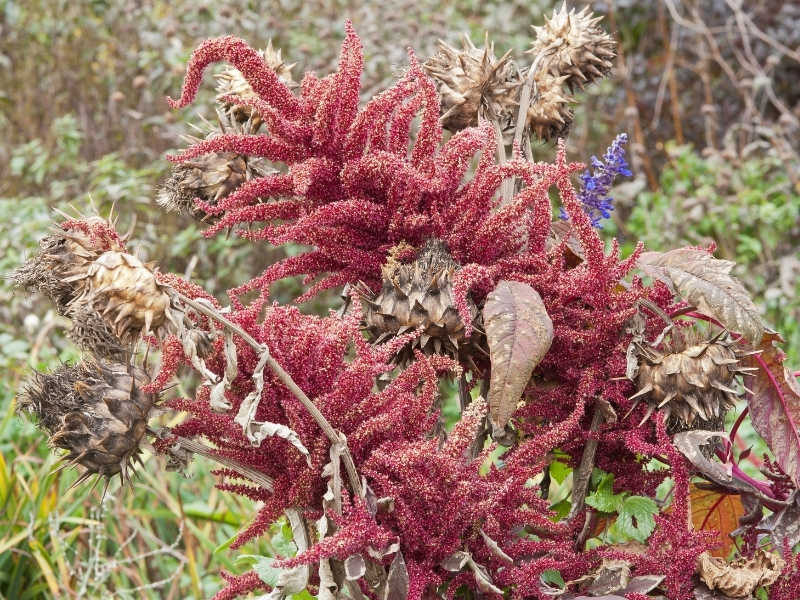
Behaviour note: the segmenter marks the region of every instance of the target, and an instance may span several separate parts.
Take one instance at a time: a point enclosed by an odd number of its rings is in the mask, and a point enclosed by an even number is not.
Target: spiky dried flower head
[[[62,459],[66,463],[64,467],[80,465],[87,469],[72,486],[78,485],[94,474],[106,478],[106,488],[111,477],[119,473],[123,483],[130,483],[129,468],[133,468],[133,461],[141,462],[138,456],[147,425],[147,415],[156,403],[157,395],[141,393],[140,388],[151,380],[140,367],[88,359],[73,366],[63,365],[48,374],[35,371],[22,382],[17,400],[17,411],[35,415],[38,419],[38,427],[49,433],[49,446],[68,450]]]
[[[568,76],[554,77],[547,73],[540,70],[534,76],[535,94],[527,111],[526,123],[531,135],[542,141],[550,141],[551,139],[566,138],[574,120],[574,113],[568,104],[575,100],[563,90],[563,86]]]
[[[616,56],[616,42],[603,30],[597,26],[602,17],[594,17],[588,6],[578,13],[573,9],[568,12],[565,0],[559,13],[555,8],[552,19],[545,18],[545,26],[533,26],[537,37],[528,53],[536,57],[548,52],[541,60],[547,61],[540,68],[556,78],[567,77],[564,81],[572,92],[575,86],[584,90],[584,85],[609,76]]]
[[[156,196],[156,202],[168,211],[187,212],[195,219],[202,222],[216,222],[220,217],[208,213],[195,203],[196,197],[210,206],[216,206],[220,200],[230,195],[246,182],[278,172],[267,166],[266,161],[262,158],[234,152],[218,151],[199,156],[189,161],[174,166],[170,177],[159,190]],[[257,132],[260,122],[253,118],[240,122],[217,109],[218,127],[205,122],[210,131],[204,132],[204,139],[211,139],[228,134],[249,135]],[[186,140],[190,143],[201,142],[200,138],[187,135]]]
[[[693,330],[683,334],[674,332],[664,344],[663,351],[641,346],[641,358],[636,380],[638,391],[632,398],[637,400],[644,399],[649,405],[648,415],[657,409],[663,409],[671,432],[689,428],[696,429],[721,430],[726,412],[735,407],[738,399],[735,376],[749,371],[738,364],[742,353],[724,332],[710,338]]]
[[[124,343],[130,343],[151,332],[156,333],[168,322],[176,323],[170,311],[170,299],[165,286],[157,282],[152,263],[144,264],[140,259],[124,252],[106,252],[92,262],[86,272],[70,277],[66,281],[75,283],[79,293],[70,306],[71,312],[83,307],[89,307],[101,315],[113,329],[116,336]]]
[[[78,294],[74,283],[69,278],[86,273],[93,261],[106,251],[124,251],[124,240],[116,235],[111,223],[99,216],[93,216],[79,221],[66,221],[62,228],[54,229],[54,234],[43,238],[39,242],[41,252],[28,259],[9,274],[17,288],[40,293],[52,301],[60,314],[65,315]]]
[[[214,76],[218,79],[217,93],[217,100],[222,106],[224,111],[230,115],[235,122],[243,123],[252,120],[255,131],[259,128],[262,121],[261,117],[253,107],[244,103],[240,104],[233,101],[234,97],[244,100],[251,100],[259,98],[241,72],[234,67],[228,67],[222,72]],[[270,39],[265,50],[259,50],[258,54],[277,75],[284,84],[293,89],[300,86],[292,78],[291,72],[296,64],[287,65],[281,56],[281,49],[275,50]]]
[[[439,240],[429,239],[413,263],[400,264],[395,257],[383,267],[383,283],[381,292],[376,296],[363,286],[359,290],[366,305],[364,323],[373,344],[385,343],[399,335],[419,331],[420,335],[404,347],[394,358],[394,362],[407,367],[414,358],[414,349],[421,350],[425,355],[440,354],[454,358],[471,368],[476,368],[473,358],[477,352],[486,353],[485,347],[486,343],[479,320],[479,311],[472,300],[468,299],[474,334],[467,339],[464,323],[455,304],[453,292],[453,276],[460,266],[451,256],[445,244]]]
[[[494,55],[494,44],[488,44],[488,35],[483,49],[478,49],[468,37],[461,34],[463,49],[459,50],[440,40],[441,51],[430,58],[422,65],[426,72],[435,81],[441,104],[441,126],[453,132],[477,125],[479,117],[500,121],[502,130],[510,133],[517,104],[515,97],[521,81],[513,62],[509,60],[511,51],[499,59]]]

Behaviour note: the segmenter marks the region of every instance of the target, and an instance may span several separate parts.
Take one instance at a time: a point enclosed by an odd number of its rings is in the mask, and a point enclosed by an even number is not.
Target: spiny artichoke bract
[[[217,100],[222,106],[224,111],[232,116],[233,120],[242,124],[252,119],[255,131],[259,128],[261,123],[261,116],[250,107],[243,104],[236,104],[229,101],[227,97],[234,96],[246,100],[258,99],[258,95],[253,91],[251,86],[237,68],[229,67],[219,74],[215,75],[218,81],[217,92]],[[267,48],[258,52],[259,54],[289,88],[296,88],[300,85],[293,80],[291,72],[297,63],[287,65],[281,56],[281,49],[275,51],[270,39]]]
[[[641,346],[641,360],[636,379],[638,391],[632,398],[639,400],[643,399],[649,404],[648,417],[655,409],[663,409],[671,432],[693,429],[721,430],[726,412],[735,407],[738,400],[738,392],[735,388],[737,374],[746,374],[750,368],[739,366],[739,360],[742,355],[733,342],[725,338],[725,331],[710,339],[705,339],[698,334],[690,332],[686,337],[678,333],[673,334],[670,340],[665,342],[663,352]]]
[[[208,223],[216,222],[221,217],[208,214],[196,206],[194,199],[198,198],[213,206],[231,194],[245,182],[277,172],[268,166],[265,159],[232,152],[214,152],[174,166],[170,177],[159,190],[156,196],[156,202],[168,211],[187,212],[196,220]],[[256,134],[260,125],[260,119],[250,119],[240,122],[217,110],[219,127],[208,125],[211,130],[205,135],[207,139],[230,133],[241,134]],[[197,137],[186,137],[192,143],[200,141]]]
[[[566,77],[565,82],[572,92],[575,86],[584,90],[584,84],[609,76],[616,56],[616,42],[603,30],[597,26],[602,17],[594,18],[587,5],[580,13],[576,13],[574,8],[568,12],[565,1],[559,13],[555,10],[552,19],[544,17],[546,25],[534,28],[537,38],[532,47],[527,53],[537,57],[550,48],[550,53],[541,59],[547,62],[540,68],[554,77]]]
[[[440,98],[442,127],[453,132],[477,125],[479,116],[499,121],[502,132],[509,134],[513,132],[515,114],[517,103],[515,99],[520,83],[519,77],[513,62],[509,60],[511,50],[499,60],[494,53],[494,46],[486,41],[484,49],[478,49],[467,36],[461,35],[463,49],[459,50],[442,41],[438,42],[442,51],[425,61],[423,67],[436,83]]]
[[[572,126],[574,119],[574,112],[568,105],[575,100],[563,91],[563,85],[568,76],[554,77],[540,70],[534,77],[535,93],[526,115],[526,123],[531,135],[542,141],[548,142],[552,139],[566,138]],[[525,70],[523,77],[527,76]]]
[[[128,470],[133,468],[133,461],[139,462],[140,444],[147,428],[147,415],[156,403],[157,395],[144,393],[139,389],[150,382],[149,376],[139,367],[91,360],[87,360],[72,366],[65,365],[48,374],[34,372],[23,381],[17,401],[17,411],[37,415],[39,428],[49,432],[49,446],[68,450],[62,458],[66,463],[62,468],[79,465],[87,469],[72,486],[76,486],[94,474],[106,478],[104,493],[111,477],[119,473],[121,481],[132,486]]]
[[[405,346],[394,358],[395,363],[405,367],[414,360],[414,350],[419,348],[425,355],[439,354],[451,356],[471,368],[476,369],[473,358],[477,351],[487,355],[485,336],[479,320],[478,308],[469,300],[473,323],[473,333],[467,339],[465,326],[454,303],[452,277],[459,267],[441,241],[429,240],[420,253],[417,260],[410,264],[389,263],[383,270],[383,288],[377,296],[364,289],[359,290],[367,306],[364,319],[366,329],[375,345],[383,343],[397,336],[421,329],[421,334],[413,343]]]

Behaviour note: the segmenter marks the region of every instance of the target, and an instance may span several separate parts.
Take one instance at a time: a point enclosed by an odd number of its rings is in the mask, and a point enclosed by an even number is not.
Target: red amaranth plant
[[[265,54],[232,37],[205,41],[193,53],[177,108],[192,102],[207,66],[222,59],[234,65],[225,75],[243,92],[220,97],[220,118],[248,125],[206,137],[172,160],[179,164],[212,153],[264,159],[278,168],[256,168],[218,188],[212,203],[196,198],[194,214],[212,222],[205,235],[233,229],[254,243],[303,244],[311,249],[277,263],[230,294],[230,311],[198,286],[146,267],[165,306],[154,336],[148,323],[136,330],[135,343],[161,346],[160,371],[141,391],[154,396],[188,365],[203,378],[193,397],[168,400],[144,417],[167,408],[190,415],[173,429],[144,432],[140,415],[131,457],[143,446],[168,456],[167,469],[183,471],[194,452],[220,463],[221,488],[261,502],[260,511],[230,546],[235,549],[287,518],[295,544],[277,560],[257,556],[254,571],[231,577],[219,600],[266,588],[275,599],[311,590],[323,598],[422,599],[489,596],[506,598],[653,597],[687,600],[699,589],[742,590],[742,577],[780,597],[794,584],[794,565],[778,580],[783,558],[763,551],[747,566],[703,560],[718,534],[693,530],[690,478],[719,494],[738,494],[749,509],[736,533],[751,542],[763,530],[784,555],[795,542],[800,446],[795,444],[800,390],[774,344],[783,340],[765,328],[745,289],[729,274],[732,264],[712,258],[713,249],[683,248],[666,254],[646,252],[641,244],[624,259],[615,239],[608,250],[596,227],[598,202],[576,193],[571,177],[585,165],[568,162],[562,139],[553,164],[529,160],[529,136],[566,136],[573,116],[563,87],[609,75],[615,44],[586,12],[573,14],[564,9],[540,29],[531,66],[522,70],[464,42],[481,82],[470,81],[455,61],[439,57],[421,65],[410,51],[410,65],[394,86],[359,108],[359,90],[363,61],[360,40],[348,22],[337,72],[321,79],[307,72],[297,92],[272,69]],[[775,454],[766,482],[750,477],[731,459],[722,425],[738,374],[754,375],[747,399],[754,423]],[[285,277],[303,274],[310,285],[300,300],[345,283],[353,286],[340,313],[321,318],[268,302],[269,285]],[[74,275],[54,266],[49,244],[41,256],[13,273],[19,285],[43,292],[55,301],[73,292]],[[69,220],[61,229],[80,231],[102,253],[125,250],[111,223],[97,218]],[[43,401],[23,403],[42,420],[53,389],[79,392],[95,384],[38,374]],[[47,429],[58,440],[60,428],[98,427],[97,418],[72,401],[69,414],[47,414]],[[143,301],[141,288],[121,286],[129,299],[109,308],[90,302],[86,318],[128,317]],[[454,425],[445,423],[441,383],[457,380],[461,414]],[[607,155],[601,196],[625,164],[617,141]],[[133,347],[113,356],[120,374],[138,360]],[[568,222],[553,219],[550,191],[555,189]],[[679,424],[661,411],[667,402],[685,417]],[[459,132],[444,140],[440,117]],[[177,177],[163,194],[186,193]],[[731,571],[721,578],[707,570],[709,564]],[[212,160],[190,163],[202,176]],[[240,296],[252,289],[261,293],[247,305]],[[672,484],[666,498],[657,495],[665,480]],[[760,431],[773,418],[782,426]],[[48,270],[42,282],[29,275]],[[599,182],[585,173],[584,186]]]

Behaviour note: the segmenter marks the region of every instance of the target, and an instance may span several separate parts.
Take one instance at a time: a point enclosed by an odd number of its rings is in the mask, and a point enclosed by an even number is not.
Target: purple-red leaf
[[[747,392],[747,398],[751,420],[754,428],[765,441],[774,455],[779,466],[792,480],[796,486],[800,486],[800,434],[797,429],[800,422],[800,388],[791,370],[783,365],[786,355],[778,348],[773,345],[773,341],[784,341],[778,334],[766,333],[758,349],[761,353],[748,356],[740,361],[746,366],[759,368],[746,382],[752,393]]]
[[[676,293],[696,307],[701,312],[716,319],[725,327],[741,334],[751,343],[755,345],[759,344],[764,331],[759,312],[741,283],[728,273],[735,263],[714,258],[708,252],[691,248],[680,248],[666,253],[648,252],[642,255],[637,264],[645,273],[667,284]]]
[[[500,281],[496,289],[489,294],[483,310],[484,321],[491,359],[491,377],[489,393],[489,401],[493,427],[493,436],[502,434],[536,366],[542,359],[549,348],[553,338],[553,326],[538,292],[525,283],[510,281]]]
[[[726,466],[711,460],[702,453],[702,447],[714,443],[710,441],[715,437],[727,437],[726,432],[699,430],[690,430],[676,434],[673,438],[674,445],[698,470],[716,482],[724,484],[730,482],[732,478],[731,471],[731,465]]]

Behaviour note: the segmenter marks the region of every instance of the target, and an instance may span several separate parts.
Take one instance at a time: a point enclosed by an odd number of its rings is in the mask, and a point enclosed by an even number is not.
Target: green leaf
[[[283,529],[274,535],[271,540],[271,544],[279,555],[284,558],[289,558],[294,557],[297,553],[298,548],[291,539],[291,529],[288,538],[286,537]]]
[[[557,484],[561,485],[566,477],[574,470],[565,464],[559,461],[553,461],[550,465],[550,476]]]
[[[277,583],[281,570],[270,566],[275,562],[274,558],[267,557],[256,555],[240,555],[235,562],[235,566],[251,566],[254,571],[258,574],[262,581],[271,587],[275,587]]]
[[[654,516],[658,511],[658,507],[655,501],[650,498],[639,496],[630,496],[624,500],[622,506],[619,510],[619,515],[616,524],[621,533],[641,543],[645,542],[655,528],[655,523]]]
[[[556,517],[551,517],[554,522],[557,522],[564,518],[568,515],[571,508],[571,503],[568,499],[564,499],[559,502],[551,506],[550,505],[550,509],[556,513]]]
[[[224,542],[217,547],[213,552],[214,555],[218,554],[229,547],[233,542],[239,535],[238,531],[229,538]]]
[[[624,494],[613,494],[613,484],[614,478],[613,474],[607,474],[601,480],[595,493],[586,497],[586,504],[593,507],[602,512],[607,513],[611,513],[619,511],[622,506],[624,498]]]
[[[558,570],[554,569],[547,569],[541,573],[540,577],[542,581],[547,584],[553,584],[562,589],[566,586],[562,576]]]

